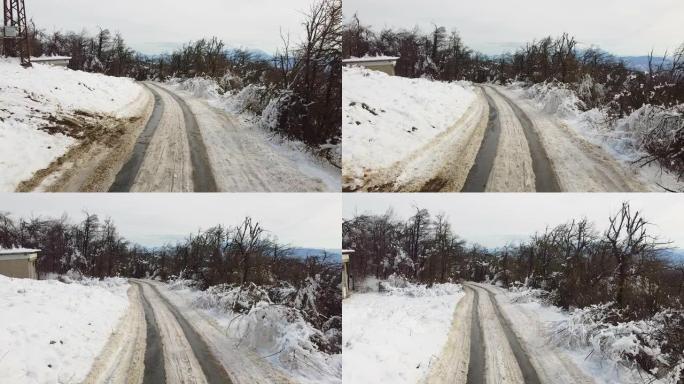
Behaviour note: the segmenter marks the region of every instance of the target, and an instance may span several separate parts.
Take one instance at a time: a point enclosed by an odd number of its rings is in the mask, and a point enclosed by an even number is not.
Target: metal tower
[[[20,57],[21,65],[27,67],[31,67],[30,50],[30,45],[28,33],[28,26],[24,4],[24,0],[3,0],[4,6],[4,10],[3,14],[4,18],[4,33],[0,33],[4,40],[4,54],[10,56],[16,56]]]

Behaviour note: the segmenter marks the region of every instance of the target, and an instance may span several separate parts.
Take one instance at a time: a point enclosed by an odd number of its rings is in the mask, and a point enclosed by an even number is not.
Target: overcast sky
[[[96,31],[98,26],[121,32],[127,42],[135,49],[148,54],[154,54],[173,49],[186,42],[204,37],[217,36],[233,47],[244,47],[261,50],[272,54],[281,43],[279,30],[290,31],[293,39],[301,35],[303,17],[302,13],[308,10],[312,0],[250,0],[246,1],[208,0],[118,0],[114,1],[88,0],[26,0],[27,17],[34,19],[38,27],[48,31],[61,30],[69,30],[80,31],[85,28],[91,32]]]
[[[391,206],[398,217],[405,219],[411,216],[415,211],[415,206],[428,209],[433,215],[442,212],[447,215],[456,234],[471,243],[475,242],[490,247],[499,247],[513,241],[525,240],[536,231],[543,231],[546,227],[565,223],[574,218],[587,218],[594,223],[599,230],[605,229],[608,222],[608,217],[616,212],[624,201],[629,201],[634,209],[639,209],[647,220],[654,224],[650,226],[651,232],[666,241],[672,241],[675,247],[684,248],[684,196],[677,194],[542,194],[538,193],[516,194],[347,194],[343,196],[343,218],[351,218],[357,213],[385,213]]]
[[[417,25],[425,31],[431,30],[433,24],[442,25],[449,29],[457,29],[468,46],[487,54],[497,54],[515,49],[526,42],[549,35],[557,36],[565,32],[573,34],[584,46],[596,45],[617,55],[646,55],[652,48],[661,53],[666,49],[672,50],[684,42],[684,0],[517,0],[478,0],[474,1],[458,0],[372,0],[344,0],[343,8],[346,19],[357,12],[362,23],[376,28],[391,27],[412,28]]]
[[[276,235],[281,243],[302,247],[339,249],[341,245],[341,197],[337,194],[197,194],[75,194],[19,194],[0,194],[0,211],[13,213],[13,217],[59,217],[66,212],[74,223],[83,219],[83,210],[97,215],[103,220],[107,217],[111,217],[124,237],[129,240],[147,246],[156,246],[182,239],[200,229],[207,229],[220,223],[227,226],[240,224],[247,214],[260,222],[270,235]]]

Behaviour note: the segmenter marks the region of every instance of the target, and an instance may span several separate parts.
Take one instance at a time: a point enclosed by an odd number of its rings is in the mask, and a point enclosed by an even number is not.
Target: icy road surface
[[[599,146],[591,143],[562,122],[538,110],[529,102],[502,87],[493,85],[482,85],[474,89],[476,97],[451,126],[415,148],[406,148],[401,158],[390,164],[381,164],[372,169],[365,169],[363,174],[352,181],[348,176],[344,186],[346,191],[445,192],[621,192],[657,190],[657,186],[644,183],[635,171],[621,164]],[[387,112],[375,117],[374,127],[394,124]],[[413,104],[413,111],[403,113],[422,113],[426,106]],[[376,138],[375,151],[384,151],[380,138]],[[353,154],[364,150],[347,146],[346,151]],[[435,115],[448,113],[431,110]],[[349,165],[353,156],[344,159]],[[351,127],[345,136],[355,132]],[[347,174],[353,170],[348,165]],[[350,87],[350,94],[356,92]]]
[[[307,192],[340,190],[325,177],[318,177],[315,169],[301,160],[303,155],[283,146],[275,146],[269,139],[266,132],[244,126],[233,116],[226,112],[210,106],[207,102],[159,83],[144,82],[145,90],[138,99],[128,107],[132,116],[142,116],[129,122],[120,122],[119,134],[112,138],[106,146],[84,144],[73,148],[62,160],[54,162],[50,167],[37,173],[24,189],[60,192],[66,191],[155,192]]]
[[[224,335],[219,327],[195,311],[163,289],[163,284],[151,281],[131,279],[132,287],[129,292],[130,304],[128,312],[121,320],[115,332],[95,362],[85,383],[127,383],[182,384],[186,383],[209,384],[289,384],[294,383],[246,348],[242,348]]]
[[[567,127],[540,112],[527,102],[510,94],[502,87],[487,85],[481,87],[483,95],[477,102],[486,104],[480,117],[487,125],[476,156],[472,161],[467,177],[460,172],[455,179],[439,173],[421,188],[425,191],[504,192],[560,192],[564,191],[609,192],[647,191],[648,187],[641,183],[633,172],[623,167],[599,147],[590,143]],[[465,124],[464,129],[473,130]]]
[[[466,283],[466,297],[461,300],[457,306],[448,340],[438,361],[434,365],[424,381],[426,383],[465,383],[469,384],[490,383],[546,383],[572,384],[596,383],[593,379],[574,364],[571,357],[559,349],[552,346],[543,336],[543,326],[534,317],[514,307],[506,306],[504,311],[501,301],[500,289],[489,285]]]

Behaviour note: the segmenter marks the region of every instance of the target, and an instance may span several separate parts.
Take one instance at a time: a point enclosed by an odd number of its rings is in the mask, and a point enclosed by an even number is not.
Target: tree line
[[[674,51],[657,58],[652,50],[648,55],[647,70],[636,70],[620,59],[598,48],[579,49],[577,39],[566,33],[556,37],[548,37],[528,43],[513,52],[492,56],[485,55],[468,47],[456,30],[449,31],[446,27],[435,25],[431,31],[423,32],[419,28],[407,29],[384,28],[378,31],[363,24],[355,14],[343,27],[343,57],[374,55],[390,55],[399,57],[395,70],[397,75],[412,78],[424,76],[443,81],[467,80],[479,83],[520,81],[528,84],[549,83],[573,90],[581,102],[578,108],[585,110],[599,107],[608,112],[609,123],[628,115],[645,105],[653,106],[652,129],[645,133],[643,140],[648,155],[636,161],[641,166],[655,161],[684,178],[684,113],[681,106],[684,101],[684,43]],[[672,108],[678,113],[668,113]]]
[[[338,143],[341,136],[341,56],[342,0],[319,0],[310,7],[303,22],[304,36],[301,42],[292,43],[288,34],[281,34],[282,46],[270,58],[243,49],[227,50],[223,41],[217,38],[203,39],[189,43],[172,53],[155,59],[155,64],[149,65],[151,72],[149,76],[163,80],[172,77],[188,78],[200,76],[215,79],[223,92],[237,92],[251,85],[255,100],[250,106],[253,112],[260,114],[264,113],[270,101],[277,111],[273,117],[271,128],[289,138],[300,140],[313,146]]]
[[[296,258],[291,247],[286,246],[269,236],[259,222],[247,216],[240,224],[233,226],[217,226],[188,236],[185,240],[153,248],[145,247],[129,241],[120,235],[114,222],[108,218],[102,220],[98,215],[84,212],[83,220],[74,224],[66,215],[59,218],[43,218],[39,217],[14,219],[9,213],[0,213],[0,248],[22,247],[41,249],[36,265],[40,277],[49,274],[64,274],[70,271],[97,278],[117,276],[141,278],[149,277],[166,280],[173,276],[179,276],[196,281],[201,289],[220,284],[246,285],[252,283],[259,285],[273,284],[278,281],[288,281],[299,287],[308,277],[324,274],[332,279],[331,284],[339,284],[339,276],[335,276],[340,270],[339,261],[327,254]]]
[[[412,280],[429,284],[462,280],[498,282],[507,287],[517,284],[549,291],[552,303],[564,308],[581,307],[613,301],[621,308],[629,308],[630,315],[636,318],[652,315],[664,307],[682,308],[684,300],[684,263],[674,264],[664,257],[668,244],[660,241],[649,232],[649,223],[640,212],[632,209],[628,203],[624,203],[616,214],[610,217],[608,229],[598,230],[585,219],[577,219],[532,235],[529,240],[496,249],[491,249],[466,242],[457,235],[444,214],[431,215],[429,210],[418,208],[408,220],[398,220],[391,210],[382,215],[360,215],[343,222],[343,248],[355,250],[350,266],[351,274],[356,281],[371,276],[382,280],[393,274],[398,274]]]
[[[359,215],[343,221],[343,248],[354,250],[350,262],[350,275],[355,287],[363,287],[358,283],[369,277],[383,279],[395,274],[412,281],[428,284],[465,281],[486,282],[514,289],[528,289],[544,301],[566,309],[585,308],[596,323],[612,326],[641,321],[651,325],[657,332],[636,335],[641,345],[650,346],[657,345],[658,354],[636,353],[622,356],[645,371],[658,377],[668,374],[681,374],[684,342],[681,337],[684,326],[684,260],[672,261],[666,257],[668,243],[661,241],[650,232],[650,223],[627,203],[623,203],[619,210],[610,217],[606,228],[599,229],[585,219],[575,219],[534,234],[527,240],[495,249],[467,243],[457,235],[444,214],[431,215],[427,209],[415,208],[415,213],[406,220],[399,220],[391,210],[382,215],[372,214]]]
[[[261,55],[245,49],[228,49],[223,41],[215,37],[201,39],[186,44],[172,53],[152,56],[137,52],[128,45],[120,33],[102,27],[96,33],[56,31],[49,33],[30,22],[29,39],[33,56],[70,56],[69,69],[129,77],[139,80],[166,80],[170,78],[208,77],[216,80],[224,92],[238,92],[252,84],[256,100],[252,104],[252,111],[261,114],[272,103],[269,128],[286,137],[302,141],[313,147],[328,144],[338,144],[341,136],[341,56],[342,0],[316,0],[305,14],[302,24],[304,35],[302,41],[292,43],[288,34],[281,34],[282,46],[272,55]]]

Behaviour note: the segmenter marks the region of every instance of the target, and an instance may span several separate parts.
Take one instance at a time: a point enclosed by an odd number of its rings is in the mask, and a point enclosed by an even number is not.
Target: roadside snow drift
[[[0,191],[13,191],[20,182],[31,177],[35,171],[45,168],[54,160],[65,153],[78,140],[57,131],[56,126],[76,116],[108,115],[114,117],[127,117],[125,107],[136,99],[143,89],[131,79],[113,77],[70,70],[65,68],[36,64],[31,68],[23,69],[15,59],[0,59]]]
[[[217,286],[201,291],[189,286],[193,284],[186,280],[178,279],[168,284],[168,289],[214,320],[221,328],[226,337],[236,341],[236,345],[244,345],[256,351],[259,357],[302,384],[339,384],[341,380],[341,354],[329,354],[322,351],[311,341],[314,339],[321,339],[332,336],[318,330],[291,307],[272,303],[265,297],[251,304],[245,299],[249,294],[238,287],[233,287],[227,290]],[[237,303],[242,308],[250,308],[245,313],[234,312],[231,308]]]
[[[596,384],[611,384],[615,383],[630,384],[648,383],[657,384],[676,384],[677,380],[659,380],[647,373],[639,370],[632,364],[612,353],[618,350],[635,348],[635,339],[631,328],[638,328],[634,323],[600,324],[586,320],[583,315],[592,308],[574,309],[568,312],[545,302],[541,295],[544,291],[524,287],[512,289],[508,291],[490,286],[490,289],[496,290],[502,311],[518,336],[528,346],[532,359],[543,365],[544,370],[540,371],[555,374],[562,371],[563,366],[553,365],[559,361],[553,359],[555,353],[560,353],[570,359],[586,376],[591,377]],[[593,328],[606,327],[592,335]],[[661,350],[654,348],[652,352],[659,354]],[[622,334],[619,329],[628,330]],[[594,339],[601,342],[593,343]]]
[[[176,91],[186,92],[192,96],[206,101],[209,105],[237,118],[241,124],[245,128],[244,133],[253,137],[259,142],[265,144],[270,157],[282,158],[303,174],[312,178],[319,179],[324,183],[328,192],[336,192],[341,190],[339,165],[340,149],[341,144],[329,144],[321,145],[318,149],[319,153],[329,152],[332,159],[329,161],[313,153],[303,142],[286,139],[273,133],[278,117],[278,99],[269,100],[266,96],[267,92],[265,86],[250,84],[239,90],[223,92],[218,82],[214,79],[201,77],[184,79],[172,78],[166,84]],[[228,73],[222,82],[234,81],[241,82],[237,77],[231,77]]]
[[[68,284],[53,280],[42,281],[10,278],[0,275],[0,382],[17,384],[28,383],[79,383],[86,377],[94,360],[101,351],[128,305],[127,292],[128,285],[123,279],[109,279],[101,282],[92,280]]]
[[[456,284],[435,284],[431,289],[423,285],[404,283],[398,285],[382,282],[383,288],[390,290],[385,292],[354,293],[351,297],[343,301],[343,380],[345,384],[384,383],[401,384],[416,383],[427,374],[431,362],[436,360],[447,339],[455,307],[464,294],[461,286]]]
[[[476,99],[476,95],[471,85],[461,82],[448,83],[421,79],[413,79],[391,76],[384,73],[363,68],[345,67],[343,71],[343,172],[346,184],[350,179],[355,184],[360,183],[367,170],[385,168],[403,159],[426,144],[437,135],[453,125]]]
[[[668,109],[650,105],[644,105],[628,116],[612,121],[605,109],[595,108],[586,110],[576,92],[561,84],[553,83],[542,83],[526,86],[522,83],[514,83],[506,87],[512,94],[529,100],[536,109],[558,120],[591,143],[600,147],[619,162],[624,168],[633,170],[645,184],[649,185],[652,190],[662,192],[664,187],[673,190],[683,190],[684,181],[678,179],[676,175],[654,163],[639,167],[634,163],[642,163],[641,159],[648,155],[645,145],[645,139],[649,132],[658,126],[666,116],[681,115],[684,104]],[[588,79],[582,85],[585,89],[595,85]],[[671,136],[675,137],[676,132],[673,128]]]

